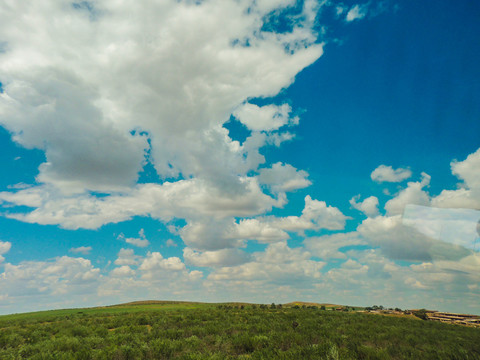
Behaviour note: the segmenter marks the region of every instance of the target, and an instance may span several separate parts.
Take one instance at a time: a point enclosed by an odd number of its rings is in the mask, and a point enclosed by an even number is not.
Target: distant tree
[[[270,309],[276,309],[276,307],[275,303],[273,303],[270,305]]]
[[[256,309],[257,308],[255,304],[253,304],[252,307],[252,309]]]
[[[323,304],[320,308],[322,310],[326,310],[326,308]]]
[[[293,308],[296,309],[300,309],[300,306],[298,305],[294,305]]]
[[[427,317],[426,309],[421,309],[412,313],[414,314],[414,315],[419,318],[423,320],[428,320],[428,315]]]
[[[282,304],[278,304],[277,307],[278,309],[282,309],[283,305],[282,307]]]

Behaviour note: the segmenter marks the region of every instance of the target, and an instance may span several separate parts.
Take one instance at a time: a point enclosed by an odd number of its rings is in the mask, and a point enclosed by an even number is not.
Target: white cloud
[[[347,218],[338,208],[327,206],[325,202],[316,200],[307,195],[305,199],[305,205],[301,216],[292,216],[282,217],[268,216],[249,219],[242,219],[237,222],[233,219],[214,220],[210,219],[201,219],[201,221],[191,222],[180,230],[180,235],[187,246],[201,250],[218,250],[226,248],[243,246],[245,241],[252,240],[262,243],[270,243],[285,240],[289,238],[288,232],[295,232],[301,234],[307,230],[318,230],[322,229],[335,230],[344,229]]]
[[[456,190],[444,190],[436,197],[432,198],[432,205],[439,207],[464,208],[480,209],[480,147],[477,151],[471,154],[463,161],[453,161],[451,164],[452,174],[458,177],[463,182],[459,184],[460,188]]]
[[[64,256],[59,257],[52,261],[44,261],[40,262],[28,261],[15,265],[7,263],[4,266],[4,271],[0,277],[0,287],[4,292],[8,294],[10,299],[15,299],[24,301],[23,296],[34,296],[38,299],[43,296],[52,297],[65,294],[74,295],[78,295],[84,293],[93,293],[95,285],[101,277],[99,269],[94,268],[89,260],[81,258],[75,258]]]
[[[452,174],[456,175],[459,179],[463,180],[465,184],[468,188],[473,189],[480,190],[480,147],[477,151],[471,154],[463,161],[456,161],[456,160],[451,163]]]
[[[5,259],[2,255],[7,253],[11,248],[11,244],[10,242],[6,242],[0,241],[0,265]]]
[[[117,258],[114,263],[117,265],[136,265],[140,262],[141,256],[135,255],[133,249],[126,249],[122,248],[119,252]]]
[[[390,200],[385,204],[385,209],[388,215],[395,215],[402,214],[406,205],[410,204],[421,205],[430,205],[430,198],[429,194],[422,189],[429,185],[431,177],[427,173],[422,173],[422,177],[421,181],[417,182],[409,182],[406,188],[399,192],[397,196]]]
[[[269,168],[264,168],[260,169],[258,179],[261,184],[269,185],[273,190],[287,192],[308,187],[312,183],[307,179],[308,175],[307,171],[299,170],[288,164],[282,164],[281,162],[277,162]]]
[[[149,275],[146,276],[151,277],[152,273],[158,270],[172,270],[176,271],[185,270],[185,266],[181,260],[177,257],[163,258],[160,252],[149,252],[146,258],[144,259],[139,267],[139,270],[144,271]]]
[[[445,208],[440,208],[412,205],[407,205],[403,217],[403,224],[413,227],[420,232],[432,238],[446,242],[462,246],[468,249],[474,249],[480,244],[476,244],[476,240],[480,237],[480,234],[477,228],[480,218],[480,211],[471,209]]]
[[[80,254],[87,255],[91,252],[92,248],[91,246],[80,246],[82,247],[73,248],[69,249],[69,252],[76,254]]]
[[[187,264],[200,267],[213,267],[234,266],[242,264],[250,260],[250,255],[247,253],[238,249],[224,249],[215,251],[197,252],[187,247],[183,249],[183,256]]]
[[[235,110],[233,114],[239,121],[252,131],[269,131],[276,130],[281,127],[288,124],[298,125],[299,117],[290,118],[290,114],[292,110],[289,104],[277,105],[268,105],[260,107],[254,104],[246,103]]]
[[[461,259],[468,255],[472,252],[460,246],[445,242],[439,239],[432,237],[416,228],[403,223],[401,215],[395,215],[393,216],[379,216],[375,218],[368,218],[364,220],[357,230],[367,243],[373,246],[380,248],[383,254],[392,259],[412,261],[435,261],[444,259],[453,261]]]
[[[325,202],[316,200],[307,195],[305,198],[305,206],[300,217],[295,216],[291,216],[280,218],[271,218],[271,224],[286,231],[302,232],[305,230],[317,230],[321,229],[336,230],[340,230],[344,229],[346,220],[351,219],[344,215],[337,207],[327,206]]]
[[[46,162],[39,167],[38,181],[53,185],[68,193],[92,190],[109,192],[123,190],[134,185],[145,160],[145,152],[150,146],[152,162],[161,177],[199,177],[220,186],[234,186],[238,176],[244,176],[249,169],[244,163],[244,152],[222,126],[233,111],[250,98],[273,96],[293,82],[295,75],[322,55],[322,44],[318,44],[313,22],[319,5],[307,0],[291,32],[261,31],[266,14],[287,7],[292,1],[235,2],[216,0],[195,4],[171,0],[158,3],[138,4],[134,3],[92,2],[94,19],[84,10],[56,2],[26,7],[20,4],[12,4],[2,10],[0,37],[10,45],[2,55],[1,66],[3,92],[0,96],[0,121],[13,135],[14,140],[26,147],[45,150]],[[273,130],[285,122],[297,122],[289,117],[290,109],[287,104],[276,108],[269,128]],[[52,17],[63,20],[51,22]]]
[[[323,259],[347,259],[347,254],[338,250],[342,248],[357,245],[364,245],[365,241],[361,238],[357,232],[352,232],[350,233],[339,233],[330,235],[326,235],[318,237],[312,237],[306,238],[303,242],[307,250],[313,254],[313,255]]]
[[[120,234],[117,238],[123,240],[127,243],[131,244],[138,247],[147,247],[150,243],[146,238],[144,233],[144,229],[139,230],[139,238],[126,238],[124,234]]]
[[[358,202],[359,198],[360,200],[360,195],[356,195],[358,196],[353,197],[349,202],[353,208],[358,210],[362,212],[369,217],[374,217],[378,215],[379,213],[378,208],[379,202],[377,197],[373,196],[371,196],[367,198],[363,201],[362,202]]]
[[[320,270],[326,264],[322,262],[310,260],[311,254],[301,248],[291,248],[287,246],[286,242],[279,242],[274,244],[270,244],[264,252],[253,253],[254,261],[246,263],[241,265],[217,269],[208,276],[208,280],[214,282],[258,281],[262,284],[288,285],[301,287],[312,280],[321,278]]]
[[[411,177],[412,173],[409,169],[402,168],[394,169],[391,166],[381,165],[375,169],[371,174],[371,179],[377,182],[400,182]]]
[[[366,16],[368,11],[369,3],[367,3],[362,5],[358,4],[355,5],[351,7],[346,16],[346,21],[349,22],[362,19]],[[338,7],[337,9],[337,15],[338,13]]]
[[[68,229],[76,229],[80,228],[95,229],[105,224],[128,220],[135,216],[148,216],[164,221],[168,221],[176,217],[181,218],[194,219],[200,217],[224,218],[231,216],[251,216],[271,210],[272,206],[280,206],[284,204],[284,199],[277,200],[263,193],[255,178],[244,178],[239,180],[241,187],[238,191],[228,192],[220,190],[204,181],[197,179],[184,180],[159,184],[139,184],[128,194],[116,194],[105,197],[97,197],[87,194],[67,197],[58,195],[55,191],[48,187],[42,186],[21,190],[15,193],[7,192],[0,192],[0,200],[20,206],[37,207],[31,212],[23,214],[19,212],[9,214],[5,216],[26,222],[44,224],[56,224]]]
[[[128,266],[126,265],[122,265],[124,266],[117,267],[113,269],[110,273],[111,276],[114,277],[118,277],[122,278],[123,277],[130,277],[135,275],[135,271]]]

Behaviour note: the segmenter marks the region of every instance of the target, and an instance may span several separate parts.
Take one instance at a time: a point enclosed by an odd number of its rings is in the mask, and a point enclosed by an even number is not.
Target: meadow
[[[165,302],[124,305],[108,307],[62,310],[0,316],[0,359],[82,359],[252,359],[480,359],[480,329],[421,320],[416,318],[383,316],[352,311],[348,312],[330,311],[311,306],[263,306],[248,304],[214,304]]]

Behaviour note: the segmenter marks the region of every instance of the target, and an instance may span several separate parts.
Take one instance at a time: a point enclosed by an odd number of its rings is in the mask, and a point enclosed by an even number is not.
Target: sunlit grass
[[[0,359],[228,359],[238,358],[243,359],[480,359],[480,329],[432,322],[352,312],[323,311],[317,308],[263,307],[241,304],[230,305],[190,303],[164,303],[160,304],[139,304],[97,308],[61,310],[0,316]]]

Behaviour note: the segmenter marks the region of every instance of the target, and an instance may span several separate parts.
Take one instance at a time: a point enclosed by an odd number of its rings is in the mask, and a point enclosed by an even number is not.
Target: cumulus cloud
[[[91,246],[79,246],[81,247],[73,248],[69,249],[69,252],[76,254],[80,254],[87,255],[91,252],[92,248]]]
[[[122,248],[119,252],[117,258],[114,263],[117,265],[136,265],[140,262],[141,258],[141,256],[135,255],[133,249],[126,249]]]
[[[478,150],[471,154],[464,161],[453,161],[451,164],[452,174],[456,176],[462,181],[459,185],[459,189],[455,190],[444,190],[437,196],[432,199],[432,205],[438,207],[465,208],[480,209],[480,147]]]
[[[359,198],[360,200],[360,195],[356,195],[358,196],[353,197],[349,202],[353,208],[358,210],[362,212],[369,217],[374,217],[378,215],[379,213],[378,208],[379,202],[377,197],[373,196],[371,196],[365,199],[361,202],[358,202]]]
[[[315,256],[324,259],[347,259],[345,252],[339,251],[342,248],[353,246],[366,244],[365,240],[361,238],[357,232],[353,232],[349,233],[339,233],[330,235],[326,235],[318,237],[312,237],[306,238],[303,242],[305,248]]]
[[[400,215],[392,216],[379,216],[375,218],[369,218],[363,221],[357,230],[367,243],[375,247],[379,247],[383,254],[391,259],[413,261],[431,261],[444,260],[457,261],[467,256],[472,252],[461,246],[450,243],[434,238],[412,226],[404,224]]]
[[[18,4],[12,4],[4,8],[0,19],[3,25],[0,37],[10,45],[2,55],[1,67],[3,91],[0,97],[1,124],[12,132],[14,140],[23,146],[45,150],[46,162],[39,167],[38,181],[54,185],[67,193],[86,190],[117,191],[133,185],[146,160],[145,151],[150,150],[150,158],[160,177],[197,176],[217,184],[224,182],[234,184],[238,175],[245,175],[242,148],[228,137],[228,132],[222,127],[233,111],[250,98],[272,96],[291,84],[296,74],[322,56],[322,47],[312,26],[318,6],[307,0],[291,32],[279,33],[262,29],[266,15],[274,10],[281,12],[291,1],[269,2],[227,2],[218,0],[198,3],[170,1],[160,3],[138,4],[120,4],[110,1],[93,3],[89,10],[56,2],[28,7]],[[274,129],[285,123],[295,123],[297,119],[289,117],[290,105],[267,106],[256,111],[263,114],[273,110],[272,117],[263,128]],[[35,23],[35,36],[26,36],[31,33]],[[60,21],[51,21],[52,16]]]
[[[6,242],[0,241],[0,263],[2,263],[5,259],[2,255],[6,254],[11,248],[11,244],[10,242]]]
[[[147,247],[150,243],[146,238],[144,233],[144,229],[139,230],[139,238],[126,238],[124,234],[120,234],[117,238],[117,239],[124,240],[125,242],[138,247]]]
[[[409,182],[406,188],[399,192],[399,194],[385,204],[385,209],[388,215],[395,215],[402,214],[406,205],[410,204],[423,205],[430,205],[430,196],[426,191],[422,190],[429,185],[431,177],[427,173],[422,173],[422,177],[421,181],[417,182]]]
[[[159,252],[149,252],[139,267],[140,270],[146,272],[146,276],[151,277],[154,272],[160,270],[174,270],[176,271],[185,270],[185,266],[181,260],[177,257],[164,258]]]
[[[400,182],[411,177],[412,173],[409,169],[403,168],[393,169],[391,166],[381,165],[375,169],[371,174],[371,179],[377,182]]]
[[[288,231],[302,234],[307,230],[317,231],[321,229],[336,230],[344,229],[347,218],[337,207],[327,206],[326,202],[315,200],[308,195],[305,198],[305,206],[300,216],[290,216],[284,217],[266,216],[236,221],[232,218],[219,221],[206,219],[196,222],[192,222],[180,230],[180,235],[187,246],[201,250],[217,250],[227,248],[243,246],[245,241],[254,240],[263,243],[271,243],[289,239]]]
[[[281,162],[277,162],[270,167],[260,169],[258,179],[260,183],[270,186],[275,191],[280,191],[287,192],[307,187],[312,184],[307,178],[309,173],[302,170],[298,170],[294,167],[288,164],[282,164]]]
[[[42,261],[40,262],[28,261],[15,265],[8,263],[4,264],[4,271],[0,279],[0,287],[2,291],[8,294],[10,298],[17,299],[27,295],[39,297],[53,295],[73,294],[94,293],[95,289],[95,285],[101,277],[100,270],[94,267],[89,260],[82,258],[74,258],[66,256],[61,256],[52,261]]]
[[[37,208],[29,213],[14,212],[5,216],[26,222],[42,224],[55,224],[68,229],[76,229],[80,228],[95,229],[105,224],[128,220],[137,215],[147,216],[164,221],[169,221],[175,217],[180,218],[194,219],[200,216],[206,216],[216,218],[251,216],[268,211],[274,206],[280,206],[284,204],[284,199],[275,199],[263,193],[255,178],[244,178],[239,180],[245,191],[233,192],[225,192],[199,179],[182,180],[174,182],[165,182],[161,184],[140,184],[127,194],[116,194],[105,197],[98,197],[88,194],[72,196],[60,196],[53,190],[47,186],[24,189],[14,193],[8,192],[0,192],[0,201],[20,206]]]
[[[253,253],[253,261],[241,265],[217,269],[208,276],[208,280],[214,282],[218,281],[222,282],[239,281],[260,281],[260,283],[282,285],[305,286],[305,283],[321,277],[320,269],[326,264],[323,262],[310,260],[311,254],[307,251],[301,248],[291,248],[284,242],[279,242],[274,244],[270,244],[264,252]]]
[[[121,278],[126,277],[133,276],[135,275],[135,271],[133,269],[126,265],[122,265],[124,266],[117,267],[113,269],[110,273],[111,276],[114,277],[119,277]]]
[[[281,127],[288,124],[298,125],[299,117],[290,117],[291,109],[290,105],[286,104],[280,105],[267,105],[262,107],[249,103],[245,103],[234,111],[233,114],[237,119],[249,129],[255,131],[269,131],[276,130]]]
[[[234,266],[239,265],[246,262],[250,260],[250,255],[238,249],[224,249],[215,251],[197,252],[187,247],[183,251],[183,256],[187,264],[200,267],[215,267]]]
[[[432,238],[446,242],[462,246],[468,249],[476,249],[477,245],[476,241],[480,236],[480,211],[471,209],[445,208],[441,208],[413,205],[407,205],[403,217],[403,224],[410,226],[422,233]]]

